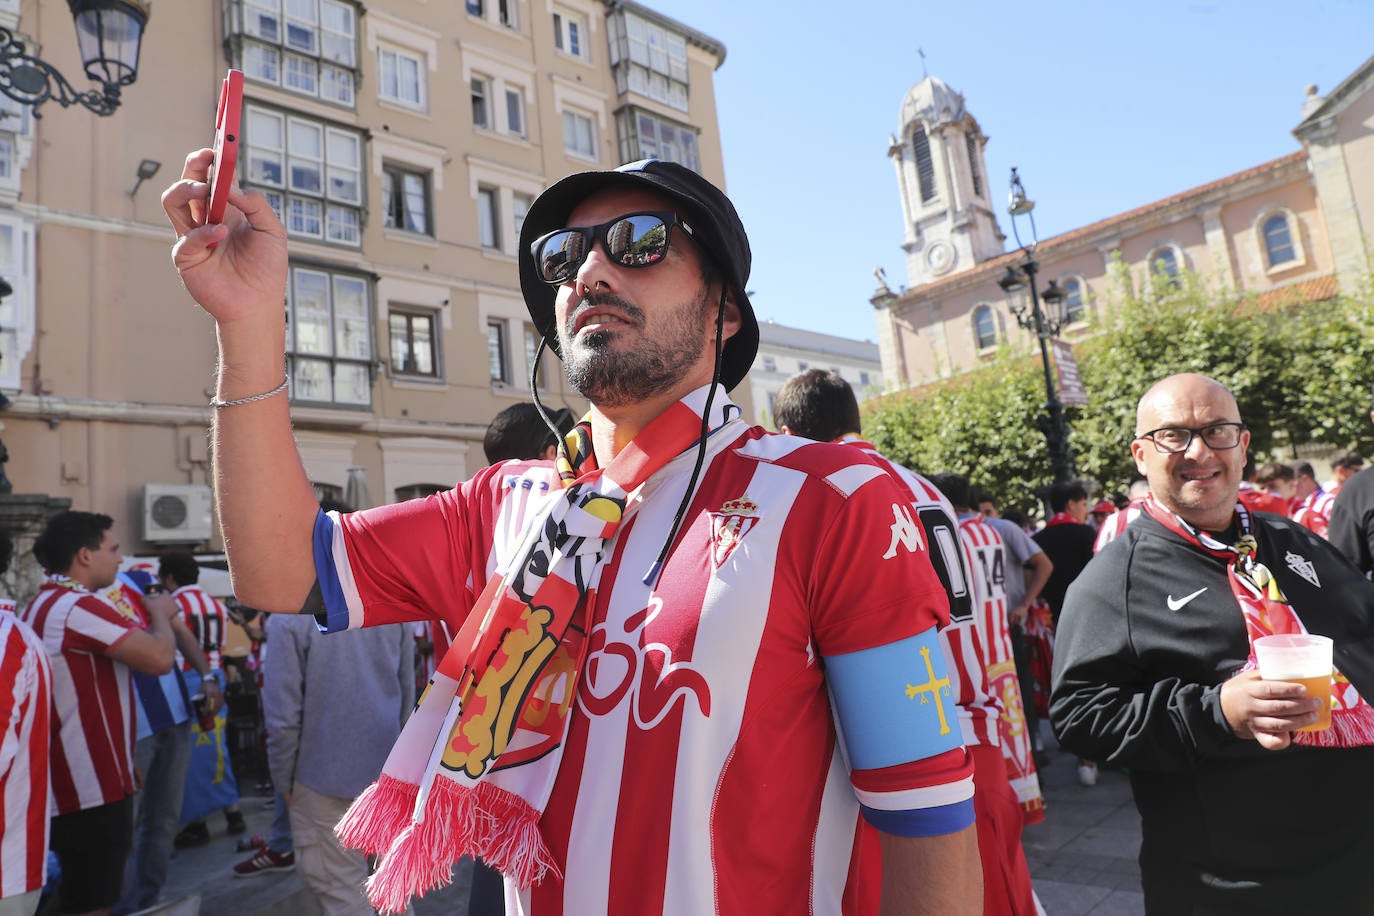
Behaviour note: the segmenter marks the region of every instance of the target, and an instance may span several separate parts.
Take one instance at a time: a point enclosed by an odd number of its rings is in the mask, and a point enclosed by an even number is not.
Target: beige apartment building
[[[1370,236],[1374,226],[1374,133],[1374,61],[1373,57],[1324,97],[1310,86],[1293,132],[1301,147],[1290,154],[1040,242],[1036,252],[1040,290],[1053,281],[1067,293],[1064,338],[1070,343],[1094,332],[1094,318],[1110,307],[1112,293],[1123,283],[1138,291],[1187,268],[1215,290],[1240,291],[1293,301],[1321,301],[1362,283],[1370,274]],[[1005,344],[1030,353],[1035,338],[1018,326],[997,281],[1024,256],[999,227],[999,214],[1006,214],[1006,178],[987,174],[984,157],[985,135],[960,94],[935,77],[926,77],[908,92],[899,111],[899,130],[889,142],[904,214],[908,285],[894,293],[882,279],[873,298],[886,390],[914,387],[976,368],[994,359]],[[1022,219],[1023,242],[1031,242]]]
[[[726,55],[722,43],[629,0],[167,0],[152,7],[138,77],[111,118],[49,103],[38,114],[0,96],[0,271],[15,291],[0,302],[0,436],[8,450],[11,524],[59,501],[114,516],[125,553],[150,553],[173,545],[211,551],[221,546],[211,507],[207,437],[215,355],[214,323],[187,297],[169,263],[172,235],[159,205],[159,192],[179,175],[187,151],[210,143],[221,80],[230,66],[247,74],[239,161],[241,182],[268,195],[290,231],[288,364],[297,443],[319,493],[382,504],[447,488],[486,464],[480,443],[489,419],[510,403],[530,399],[530,364],[537,342],[518,289],[516,247],[521,221],[535,195],[564,174],[652,156],[680,161],[725,183],[712,78]],[[71,16],[63,3],[0,0],[0,24],[13,29],[76,83],[81,69]],[[537,380],[546,405],[585,410],[550,353]],[[162,166],[149,181],[136,177],[149,160]]]

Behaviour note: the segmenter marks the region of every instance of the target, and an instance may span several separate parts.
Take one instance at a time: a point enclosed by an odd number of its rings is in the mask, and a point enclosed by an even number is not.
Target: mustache
[[[590,309],[605,306],[613,307],[640,325],[645,324],[645,313],[640,307],[621,297],[612,293],[594,293],[583,298],[578,305],[567,317],[564,330],[571,337],[578,317]]]

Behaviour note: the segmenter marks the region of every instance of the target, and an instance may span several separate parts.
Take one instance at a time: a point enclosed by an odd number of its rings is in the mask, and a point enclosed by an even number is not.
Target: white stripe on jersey
[[[911,789],[904,792],[876,794],[854,789],[861,804],[871,808],[891,810],[910,810],[923,807],[937,807],[965,801],[974,797],[975,786],[972,778],[940,786],[933,786]]]
[[[46,876],[46,852],[49,841],[49,813],[50,795],[48,768],[50,738],[47,725],[51,709],[51,670],[44,644],[30,628],[18,620],[12,611],[13,603],[5,599],[11,610],[0,609],[0,669],[13,683],[0,684],[0,690],[9,691],[10,719],[0,723],[4,741],[0,744],[0,788],[4,816],[0,823],[0,897],[8,898],[42,887]]]
[[[348,629],[354,629],[363,626],[363,603],[358,591],[347,553],[345,538],[339,522],[339,514],[336,510],[327,513],[333,523],[330,548],[340,588],[346,601],[348,613]]]

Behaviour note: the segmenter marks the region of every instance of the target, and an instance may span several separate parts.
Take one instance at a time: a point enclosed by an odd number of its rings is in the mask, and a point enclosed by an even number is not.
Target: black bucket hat
[[[519,245],[519,268],[521,288],[535,328],[545,337],[550,348],[560,356],[554,306],[557,289],[540,279],[531,248],[533,242],[544,234],[564,227],[572,210],[587,197],[606,188],[623,187],[647,189],[671,199],[680,218],[694,229],[694,240],[721,273],[740,311],[741,325],[737,333],[724,342],[720,379],[730,391],[744,378],[753,362],[760,341],[757,321],[745,290],[752,261],[748,239],[734,206],[722,191],[695,171],[673,162],[651,158],[623,165],[614,170],[577,173],[557,181],[536,199],[524,219]]]

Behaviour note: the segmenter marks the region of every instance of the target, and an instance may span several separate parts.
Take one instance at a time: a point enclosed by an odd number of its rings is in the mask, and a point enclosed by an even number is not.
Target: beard
[[[577,392],[598,406],[614,408],[624,407],[667,392],[680,383],[702,357],[702,330],[712,309],[708,293],[704,292],[698,300],[679,305],[658,320],[659,329],[653,338],[643,334],[633,350],[617,350],[613,345],[615,330],[600,331],[576,337],[572,330],[573,316],[559,329],[560,347],[564,359],[566,377]],[[647,328],[644,310],[613,293],[586,297],[578,311],[593,305],[613,305],[642,329]]]

